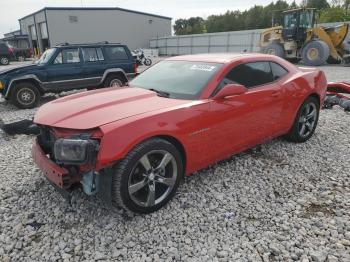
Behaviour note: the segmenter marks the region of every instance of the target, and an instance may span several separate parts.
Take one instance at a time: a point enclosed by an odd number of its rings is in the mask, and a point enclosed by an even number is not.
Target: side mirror
[[[226,84],[214,97],[214,99],[221,99],[232,96],[244,94],[248,89],[244,86],[239,84]]]

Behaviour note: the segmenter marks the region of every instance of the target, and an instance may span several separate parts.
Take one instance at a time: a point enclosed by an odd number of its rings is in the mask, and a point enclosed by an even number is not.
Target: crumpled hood
[[[79,93],[61,98],[48,103],[39,108],[34,118],[34,122],[38,124],[57,127],[73,129],[90,129],[129,117],[165,108],[183,105],[190,101],[160,97],[154,92],[147,90],[134,87],[127,87],[119,89],[113,88],[108,88],[87,92]]]

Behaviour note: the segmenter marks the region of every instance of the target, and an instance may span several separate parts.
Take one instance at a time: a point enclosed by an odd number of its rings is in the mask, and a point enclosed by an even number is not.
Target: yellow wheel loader
[[[273,19],[273,27],[263,30],[260,36],[260,48],[263,53],[276,55],[291,61],[302,61],[305,65],[318,66],[327,63],[339,63],[350,64],[350,46],[348,42],[344,41],[347,36],[349,28],[349,24],[345,23],[338,26],[327,27],[315,26],[316,9],[312,8],[301,8],[281,12],[281,24],[275,24],[275,19]]]

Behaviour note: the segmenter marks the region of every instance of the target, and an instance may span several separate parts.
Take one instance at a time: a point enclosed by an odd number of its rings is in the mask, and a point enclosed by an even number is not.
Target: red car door
[[[282,115],[283,101],[283,90],[278,82],[274,80],[271,70],[270,62],[255,62],[240,65],[232,69],[224,78],[221,82],[218,88],[222,88],[226,84],[234,82],[242,84],[246,86],[248,90],[245,94],[219,100],[213,99],[210,104],[210,130],[208,134],[212,143],[212,153],[219,159],[231,154],[253,146],[271,138],[277,135],[280,131],[280,122]]]

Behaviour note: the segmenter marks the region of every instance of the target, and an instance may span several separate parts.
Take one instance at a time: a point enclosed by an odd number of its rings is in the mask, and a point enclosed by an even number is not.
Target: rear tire
[[[104,82],[104,87],[121,87],[125,85],[126,83],[126,81],[119,75],[110,75],[112,76],[108,76]]]
[[[289,132],[285,137],[288,141],[299,143],[305,142],[311,138],[314,133],[317,126],[319,115],[320,105],[318,99],[314,97],[308,97],[303,103],[299,109],[295,119],[292,127]]]
[[[173,197],[179,185],[183,172],[183,161],[179,152],[175,146],[169,142],[165,140],[157,138],[153,138],[138,145],[128,153],[126,157],[117,165],[112,180],[112,192],[113,204],[123,209],[128,212],[141,213],[150,213],[160,209]]]
[[[304,46],[301,53],[302,59],[305,65],[314,66],[319,66],[325,64],[327,60],[329,57],[330,51],[328,45],[324,42],[319,40],[315,40],[308,43]]]
[[[37,104],[40,98],[40,93],[34,84],[33,84],[29,82],[23,82],[16,84],[11,92],[11,98],[10,98],[12,103],[19,108],[23,109],[27,109],[34,108]]]
[[[0,64],[3,65],[9,65],[10,63],[9,58],[5,56],[1,56],[0,59]]]
[[[270,43],[270,44],[263,48],[263,53],[277,56],[283,58],[285,58],[285,52],[284,48],[281,44],[277,43]]]

